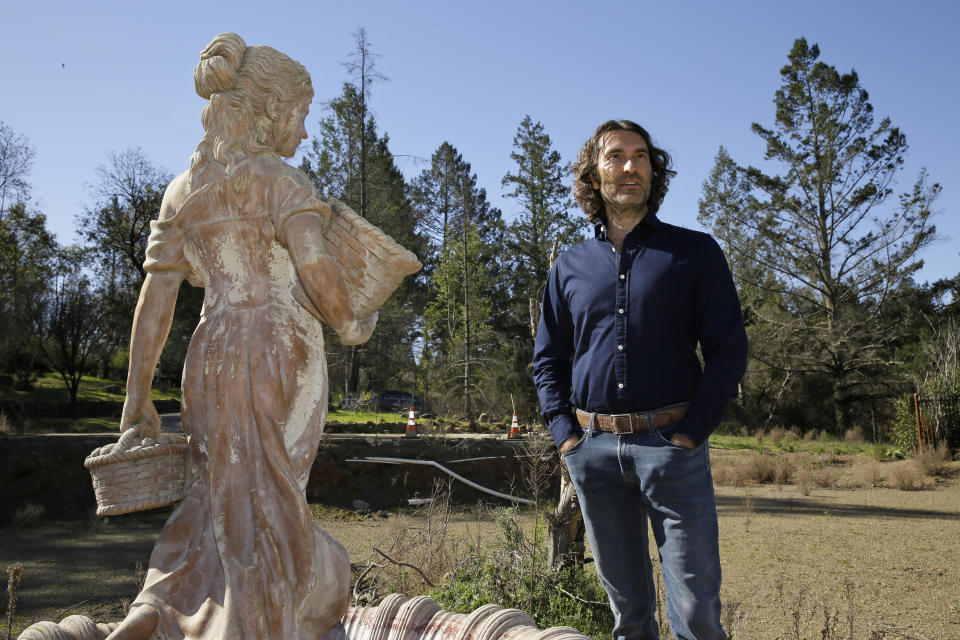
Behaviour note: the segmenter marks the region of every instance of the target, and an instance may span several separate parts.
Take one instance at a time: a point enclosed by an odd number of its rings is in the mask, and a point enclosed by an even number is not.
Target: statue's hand
[[[341,342],[345,345],[352,345],[361,344],[369,340],[375,328],[378,317],[378,312],[374,312],[372,315],[362,320],[355,319],[344,329],[338,332]]]
[[[134,443],[139,444],[142,439],[147,438],[156,439],[160,433],[160,419],[155,407],[150,398],[138,399],[128,395],[125,401],[120,425],[121,435],[132,429],[135,430]]]

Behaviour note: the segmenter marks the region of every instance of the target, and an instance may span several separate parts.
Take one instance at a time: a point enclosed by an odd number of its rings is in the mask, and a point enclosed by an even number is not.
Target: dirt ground
[[[897,490],[889,480],[908,461],[879,463],[863,456],[830,460],[834,485],[848,488],[823,488],[809,484],[717,486],[726,617],[737,640],[763,640],[830,637],[847,639],[851,618],[856,639],[897,638],[960,640],[960,463],[952,463],[945,475],[921,482],[922,490]],[[68,523],[35,522],[0,528],[0,571],[15,561],[24,565],[13,627],[14,636],[36,620],[56,620],[80,612],[102,622],[121,619],[125,603],[134,597],[153,541],[169,512],[158,512]],[[425,532],[428,523],[412,511],[362,514],[318,506],[314,512],[322,527],[344,543],[356,563],[375,557],[374,547],[389,553],[403,553],[407,531]],[[451,517],[446,534],[464,544],[491,541],[495,531],[483,510],[470,510]],[[736,463],[750,453],[712,449],[715,469]],[[834,616],[835,636],[821,636],[825,611]],[[1,604],[0,637],[5,637],[6,605]],[[523,521],[532,526],[533,518],[528,514]]]

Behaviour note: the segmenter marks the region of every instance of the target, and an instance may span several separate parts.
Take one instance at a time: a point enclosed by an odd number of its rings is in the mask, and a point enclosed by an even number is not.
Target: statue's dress
[[[349,562],[343,547],[314,525],[303,493],[326,418],[328,391],[321,325],[294,297],[306,301],[278,231],[293,214],[316,215],[318,228],[327,224],[326,209],[304,175],[270,154],[259,154],[190,192],[171,218],[152,223],[145,267],[149,274],[175,270],[206,290],[201,319],[191,341],[183,373],[182,421],[192,455],[191,486],[162,531],[153,551],[145,585],[134,604],[150,604],[160,612],[160,632],[167,638],[279,639],[317,638],[342,616],[348,595]]]

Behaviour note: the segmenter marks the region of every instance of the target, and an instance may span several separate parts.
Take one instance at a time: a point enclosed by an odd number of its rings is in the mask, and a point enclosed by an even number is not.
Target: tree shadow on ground
[[[771,498],[750,496],[751,509],[754,513],[768,515],[821,515],[826,512],[835,517],[863,518],[872,517],[882,517],[912,519],[929,519],[951,521],[960,521],[960,511],[952,512],[922,509],[908,509],[817,501],[813,499],[791,498]],[[716,500],[718,513],[726,513],[744,511],[744,496],[717,496]]]

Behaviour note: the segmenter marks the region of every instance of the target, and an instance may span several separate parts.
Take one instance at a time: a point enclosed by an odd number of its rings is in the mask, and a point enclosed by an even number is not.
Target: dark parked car
[[[423,399],[404,391],[393,390],[371,395],[352,395],[344,396],[339,402],[337,406],[340,410],[355,411],[373,411],[406,413],[412,405],[416,413],[420,413],[428,410],[429,406]]]
[[[426,404],[422,399],[408,392],[393,390],[389,390],[381,393],[376,397],[375,403],[378,411],[388,411],[407,412],[412,405],[415,412],[419,413],[425,410]]]

